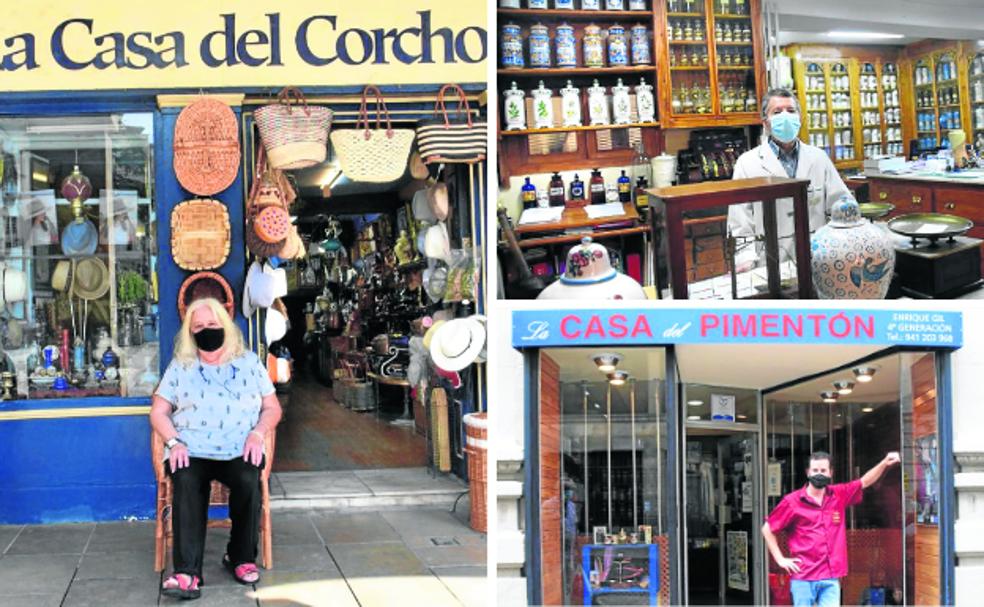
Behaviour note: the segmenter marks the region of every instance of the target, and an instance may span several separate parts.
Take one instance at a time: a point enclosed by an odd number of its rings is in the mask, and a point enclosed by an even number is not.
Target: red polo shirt
[[[845,509],[862,501],[863,485],[859,479],[846,483],[829,485],[825,490],[823,501],[819,504],[807,495],[806,486],[785,496],[768,517],[767,521],[772,533],[787,531],[788,558],[800,558],[800,572],[791,574],[791,579],[811,581],[845,577],[848,572],[848,562],[845,521]]]

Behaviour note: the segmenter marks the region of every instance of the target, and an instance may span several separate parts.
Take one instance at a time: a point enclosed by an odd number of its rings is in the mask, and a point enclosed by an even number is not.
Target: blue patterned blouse
[[[160,381],[156,394],[172,404],[171,418],[181,440],[188,445],[189,456],[217,460],[228,460],[242,455],[247,434],[258,421],[262,398],[274,393],[274,386],[256,354],[250,351],[240,357],[220,365],[211,365],[200,362],[185,364],[172,360]]]

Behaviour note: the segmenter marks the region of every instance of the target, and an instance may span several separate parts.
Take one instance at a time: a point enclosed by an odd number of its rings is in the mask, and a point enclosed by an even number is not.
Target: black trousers
[[[245,460],[240,456],[228,461],[213,460],[192,457],[188,466],[172,473],[169,462],[165,462],[165,468],[172,480],[173,494],[172,504],[173,548],[174,572],[202,577],[202,572],[208,516],[208,507],[211,480],[216,480],[229,488],[229,515],[231,519],[231,533],[226,553],[234,565],[255,562],[257,551],[261,500],[260,473],[265,464],[265,456],[258,468]]]

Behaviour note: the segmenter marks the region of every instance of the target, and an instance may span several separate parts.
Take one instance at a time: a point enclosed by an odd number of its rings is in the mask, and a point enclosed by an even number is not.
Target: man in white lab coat
[[[826,223],[826,211],[842,196],[850,193],[824,149],[804,143],[797,138],[802,120],[797,100],[793,93],[785,89],[772,89],[766,94],[761,111],[765,142],[741,155],[736,164],[733,174],[734,179],[771,176],[809,179],[808,194],[809,223],[811,233]],[[729,206],[728,231],[735,237],[760,237],[764,234],[761,202]],[[776,201],[777,226],[780,243],[780,261],[795,258],[793,201],[790,197]],[[736,270],[740,272],[749,270],[756,265],[765,265],[764,244],[760,240],[754,247],[750,245],[742,247],[740,239],[735,261]]]

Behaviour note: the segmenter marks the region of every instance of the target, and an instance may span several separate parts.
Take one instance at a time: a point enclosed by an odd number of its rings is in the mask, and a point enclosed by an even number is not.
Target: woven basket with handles
[[[255,113],[255,120],[268,156],[270,166],[277,169],[295,169],[304,168],[319,164],[325,160],[327,149],[327,139],[333,116],[332,111],[325,107],[308,105],[303,93],[294,87],[285,87],[278,96],[278,102],[259,108]]]
[[[178,204],[171,213],[171,242],[172,256],[176,264],[184,270],[195,271],[214,269],[223,265],[228,257],[230,249],[230,224],[228,211],[225,205],[215,199],[193,199]]]
[[[402,177],[406,169],[415,134],[412,129],[393,129],[388,111],[381,93],[377,87],[371,85],[364,88],[359,119],[354,129],[336,130],[331,133],[331,142],[334,147],[344,174],[353,181],[375,183],[386,183],[394,181]],[[367,96],[371,92],[376,97],[376,129],[370,129],[367,106]],[[383,118],[386,123],[386,129],[380,128]]]

